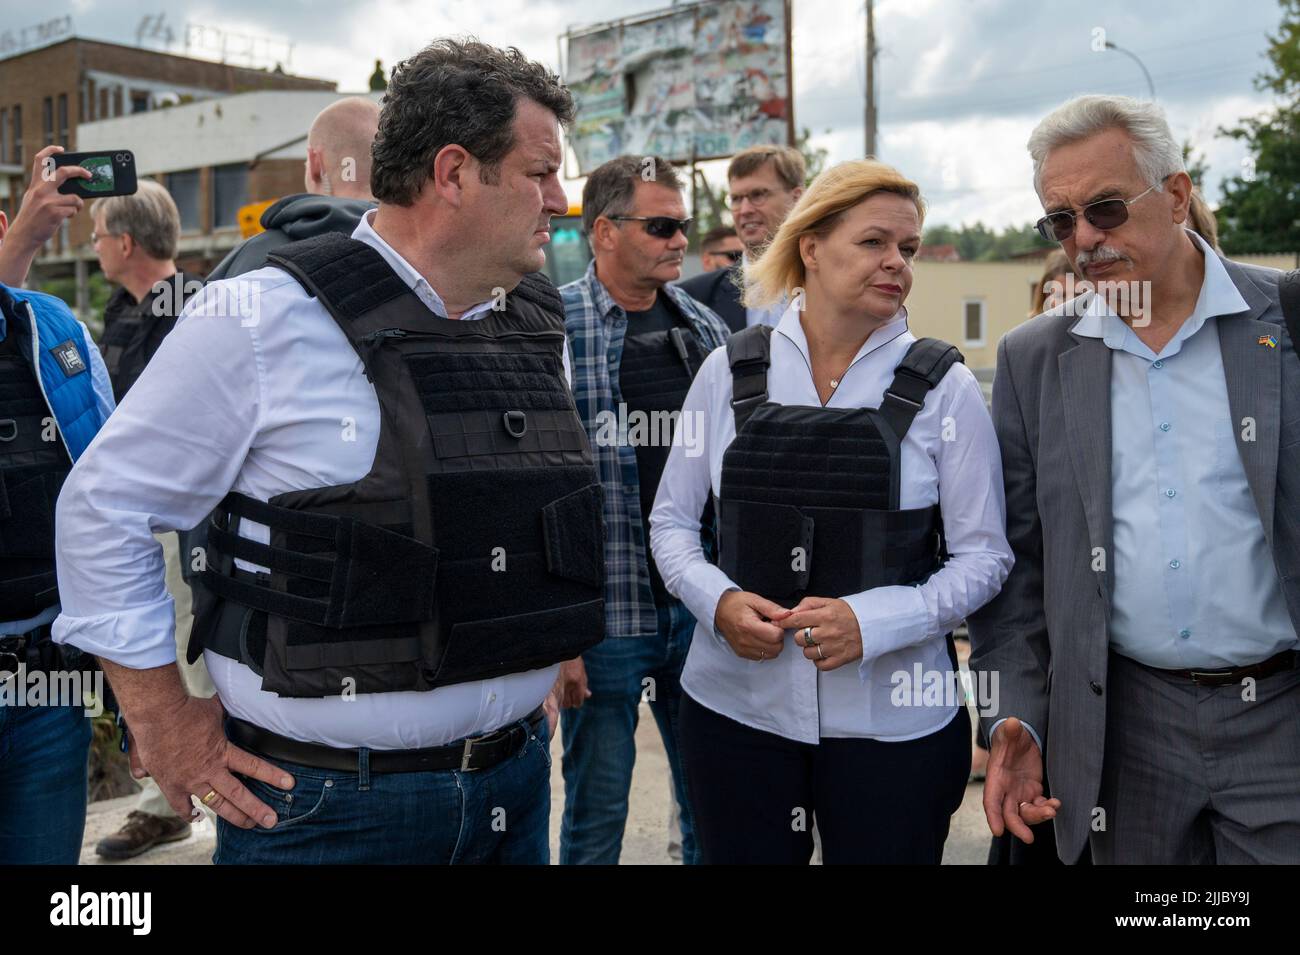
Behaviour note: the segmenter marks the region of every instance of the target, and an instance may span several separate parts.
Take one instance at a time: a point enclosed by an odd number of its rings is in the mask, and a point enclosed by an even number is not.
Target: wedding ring
[[[207,794],[201,797],[201,802],[209,806],[213,800],[218,797],[218,793],[214,790],[210,790]]]
[[[817,646],[820,645],[812,639],[812,626],[808,626],[804,628],[804,640],[805,646]]]
[[[822,661],[826,659],[824,652],[820,644],[816,644],[819,652],[819,657]]]

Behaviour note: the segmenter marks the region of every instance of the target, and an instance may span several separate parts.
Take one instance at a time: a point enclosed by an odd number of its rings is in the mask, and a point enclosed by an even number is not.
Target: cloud
[[[1023,144],[1036,121],[1073,94],[1101,91],[1146,96],[1146,84],[1139,66],[1120,52],[1093,50],[1099,35],[1137,54],[1149,70],[1176,135],[1193,139],[1210,164],[1207,193],[1215,202],[1220,181],[1239,170],[1244,151],[1239,143],[1214,136],[1218,127],[1268,107],[1270,100],[1251,83],[1264,66],[1265,33],[1276,30],[1281,12],[1275,3],[1222,4],[1221,0],[1093,0],[1087,5],[1008,0],[881,0],[876,4],[878,139],[881,156],[923,183],[932,199],[931,221],[1009,224],[1037,216]],[[515,46],[557,69],[557,38],[568,28],[638,14],[667,6],[667,0],[359,0],[331,3],[267,3],[263,0],[181,1],[167,14],[178,36],[187,21],[216,25],[230,31],[292,39],[291,71],[336,80],[343,91],[363,89],[378,57],[387,69],[437,36],[471,33],[490,43]],[[795,122],[814,131],[814,143],[829,149],[832,163],[863,155],[864,19],[862,0],[801,0],[794,4]],[[74,19],[78,34],[132,44],[140,17],[158,12],[153,0],[75,0]],[[719,165],[706,169],[718,181]],[[68,13],[69,5],[43,16]]]

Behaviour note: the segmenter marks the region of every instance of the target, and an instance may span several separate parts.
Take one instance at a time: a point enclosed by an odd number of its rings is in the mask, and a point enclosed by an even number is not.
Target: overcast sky
[[[1214,135],[1218,127],[1270,108],[1271,98],[1255,89],[1251,80],[1265,67],[1266,34],[1277,28],[1281,10],[1274,0],[1090,0],[1088,4],[1047,0],[878,0],[876,11],[879,155],[919,182],[931,206],[930,223],[1009,225],[1042,215],[1031,185],[1025,142],[1036,120],[1073,94],[1098,91],[1147,96],[1147,85],[1137,64],[1117,52],[1092,52],[1096,29],[1143,59],[1178,138],[1192,140],[1209,161],[1208,197],[1217,204],[1222,179],[1240,170],[1245,151],[1234,141]],[[70,0],[34,4],[0,0],[0,30],[10,30],[69,13],[79,36],[134,44],[140,19],[165,10],[180,52],[186,22],[293,42],[290,71],[337,81],[341,90],[363,90],[377,57],[388,67],[438,35],[473,33],[492,44],[513,45],[558,68],[557,38],[566,28],[662,8],[668,0],[350,0],[336,3],[287,0]],[[829,149],[832,162],[863,154],[864,17],[862,0],[794,0],[795,121],[814,130],[816,143]]]

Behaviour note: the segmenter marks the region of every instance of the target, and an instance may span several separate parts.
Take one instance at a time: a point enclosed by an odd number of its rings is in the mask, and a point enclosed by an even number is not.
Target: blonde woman
[[[809,187],[747,278],[755,304],[791,300],[775,328],[756,326],[738,333],[706,360],[685,401],[681,415],[704,434],[697,447],[673,447],[652,514],[652,550],[667,586],[700,620],[682,677],[681,742],[688,786],[705,863],[807,863],[815,819],[827,863],[939,863],[951,815],[961,803],[970,762],[970,726],[957,684],[950,633],[965,615],[993,598],[1010,569],[998,448],[978,384],[951,345],[910,335],[905,308],[925,209],[916,185],[882,163],[856,160],[829,169]],[[700,542],[700,514],[712,494],[718,521],[718,564],[708,562]]]

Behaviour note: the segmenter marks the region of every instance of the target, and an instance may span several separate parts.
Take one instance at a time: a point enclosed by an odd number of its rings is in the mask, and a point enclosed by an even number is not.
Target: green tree
[[[1278,0],[1283,12],[1278,34],[1269,37],[1268,57],[1272,68],[1255,79],[1257,88],[1273,92],[1280,102],[1274,111],[1262,117],[1243,119],[1238,127],[1220,130],[1220,134],[1245,142],[1251,152],[1240,173],[1223,180],[1224,198],[1217,211],[1221,246],[1229,253],[1270,252],[1292,252],[1300,249],[1300,0]]]

